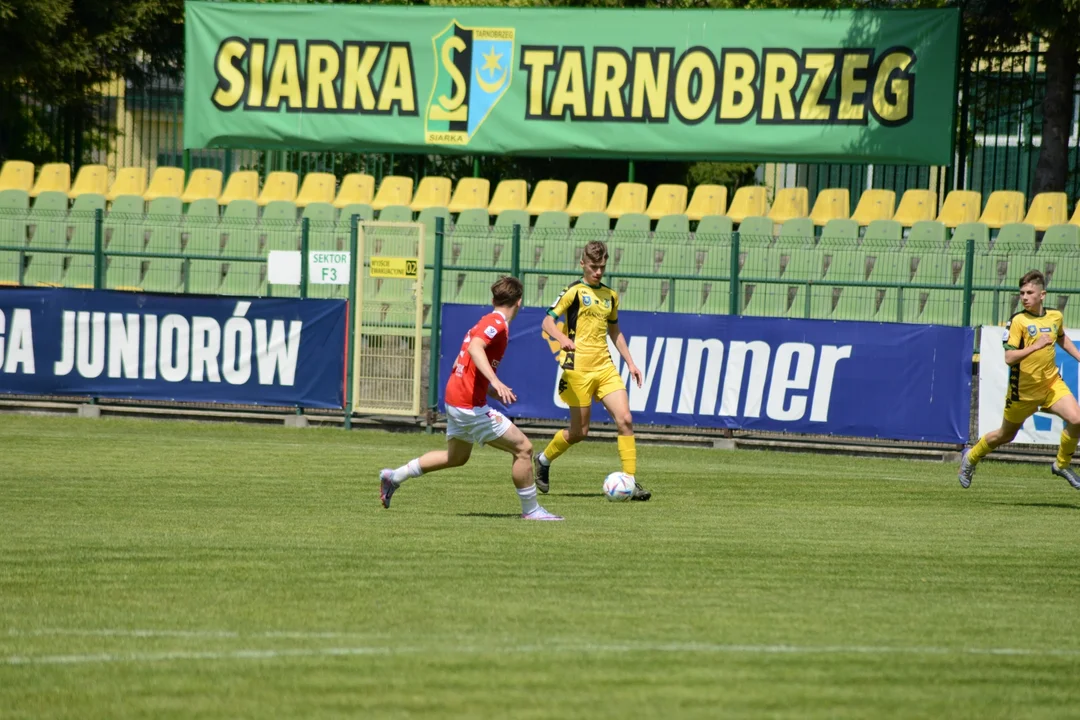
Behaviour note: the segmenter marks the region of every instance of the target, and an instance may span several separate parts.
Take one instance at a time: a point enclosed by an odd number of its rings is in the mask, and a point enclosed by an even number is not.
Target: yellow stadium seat
[[[224,190],[218,198],[218,205],[227,205],[235,200],[244,200],[257,201],[259,191],[259,179],[257,171],[238,171],[230,174]]]
[[[848,219],[850,215],[850,202],[848,188],[831,188],[822,190],[818,193],[810,216],[815,226],[824,226],[832,219]]]
[[[335,208],[342,209],[351,204],[359,204],[370,205],[374,199],[375,181],[373,176],[363,173],[349,173],[343,179],[336,198],[333,203]]]
[[[452,183],[449,178],[437,176],[427,176],[421,180],[411,204],[411,210],[418,212],[430,207],[447,208],[451,198]]]
[[[891,220],[895,210],[895,190],[869,189],[862,193],[856,208],[851,217],[859,226],[867,226],[875,220]]]
[[[683,215],[687,209],[687,199],[688,191],[686,186],[675,184],[661,184],[655,189],[645,214],[652,220],[657,220],[662,217],[670,215]]]
[[[778,190],[768,216],[776,224],[782,224],[788,220],[808,217],[809,212],[808,189],[804,187],[793,187]]]
[[[148,202],[161,198],[179,198],[183,195],[184,187],[184,172],[182,168],[160,166],[156,168],[150,180],[149,186],[143,195],[143,199]],[[204,196],[215,198],[220,192],[220,173],[218,173],[218,191],[210,195]],[[195,173],[201,172],[197,170]]]
[[[37,197],[40,193],[56,191],[66,193],[70,190],[71,182],[71,175],[70,166],[65,163],[51,163],[42,166],[38,173],[37,180],[29,193],[30,197]]]
[[[526,180],[504,180],[499,182],[487,210],[490,215],[497,216],[505,211],[512,210],[524,211],[526,207],[527,191]]]
[[[145,168],[139,167],[119,168],[113,182],[110,186],[105,200],[111,202],[121,195],[131,195],[142,196],[146,190],[147,182],[147,172]]]
[[[689,220],[698,221],[707,216],[724,216],[727,211],[727,188],[724,186],[708,184],[703,184],[696,187],[687,208],[686,213]]]
[[[991,228],[999,229],[1005,225],[1020,222],[1024,216],[1026,201],[1024,194],[1018,191],[996,191],[991,193],[980,217],[979,222]]]
[[[566,209],[567,213],[572,217],[577,217],[586,212],[604,212],[608,204],[608,187],[606,183],[589,181],[582,181],[577,184]]]
[[[82,165],[68,194],[69,198],[73,199],[83,194],[93,194],[105,196],[108,189],[108,171],[105,165]]]
[[[747,217],[767,216],[768,210],[766,188],[759,186],[748,186],[737,189],[727,213],[734,223],[740,223]]]
[[[12,189],[22,190],[29,193],[33,189],[34,179],[34,164],[26,161],[6,160],[0,170],[0,191]]]
[[[565,210],[567,205],[568,189],[567,182],[556,180],[542,180],[536,184],[526,210],[531,215],[538,215],[544,212],[553,211],[560,212]]]
[[[296,202],[299,180],[297,174],[289,171],[276,171],[270,173],[267,177],[257,201],[258,205],[265,206],[270,202],[279,201]]]
[[[490,181],[484,178],[463,178],[458,181],[448,207],[450,213],[458,213],[468,210],[488,208],[490,197]]]
[[[937,194],[931,190],[909,189],[904,194],[892,219],[900,223],[902,227],[911,227],[917,222],[934,220],[936,215],[937,201]]]
[[[964,190],[952,190],[946,196],[938,216],[938,221],[948,228],[955,228],[962,224],[973,223],[978,220],[982,205],[982,197],[980,192]]]
[[[413,188],[413,178],[401,176],[385,176],[371,204],[375,210],[380,211],[389,206],[409,206],[412,200]]]
[[[1062,192],[1044,192],[1036,195],[1033,199],[1023,222],[1033,226],[1040,232],[1044,232],[1053,225],[1066,223],[1068,216],[1067,212],[1068,202],[1066,194]]]
[[[646,185],[638,183],[622,182],[616,185],[606,209],[607,214],[611,217],[617,219],[626,214],[644,214],[647,206],[647,200],[648,190]]]
[[[305,207],[312,203],[333,203],[336,185],[336,178],[332,173],[318,172],[309,172],[305,177],[295,201],[298,207]]]

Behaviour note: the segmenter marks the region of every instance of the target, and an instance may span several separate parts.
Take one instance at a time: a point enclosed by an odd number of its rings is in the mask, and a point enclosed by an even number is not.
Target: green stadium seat
[[[780,233],[776,241],[778,246],[787,247],[795,247],[815,243],[815,234],[813,221],[809,218],[794,218],[786,221],[781,227]]]
[[[428,207],[419,212],[418,222],[424,227],[425,239],[425,263],[433,264],[436,232],[436,221],[440,216],[443,220],[444,238],[444,252],[452,227],[452,218],[448,209],[444,207]]]
[[[181,250],[181,233],[182,201],[176,197],[162,196],[150,201],[145,222],[147,240],[145,250],[149,254],[179,254]],[[179,292],[182,287],[183,260],[173,258],[149,257],[144,261],[145,269],[141,283],[143,290],[151,292]]]
[[[657,222],[654,237],[655,242],[660,243],[674,244],[687,242],[690,236],[688,217],[684,214],[676,214],[661,216]]]
[[[899,249],[903,239],[903,227],[899,221],[880,219],[871,221],[867,227],[862,242],[863,247],[888,248]]]
[[[974,250],[976,254],[989,253],[990,248],[989,233],[989,228],[981,223],[963,223],[956,228],[949,246],[950,251],[961,253],[965,251],[966,244],[969,239],[974,240]]]
[[[379,222],[387,222],[408,223],[413,221],[412,209],[404,205],[388,205],[379,212],[378,219]]]
[[[730,238],[733,231],[733,223],[730,217],[719,215],[710,215],[702,218],[697,227],[695,234],[695,238],[699,240],[704,240],[730,242]]]
[[[906,247],[910,249],[944,250],[948,242],[946,226],[942,223],[937,221],[919,221],[912,226],[907,239]]]
[[[347,229],[351,228],[351,218],[355,215],[359,217],[359,223],[375,221],[375,211],[369,204],[355,203],[349,204],[342,208],[338,217],[338,223]]]
[[[697,274],[707,279],[718,279],[729,280],[731,275],[731,254],[732,246],[727,243],[719,243],[699,242],[690,247],[696,252],[694,260],[698,268]],[[745,264],[744,260],[748,251],[740,251],[740,263]],[[740,273],[744,272],[740,268]]]
[[[655,269],[654,254],[649,232],[650,220],[645,214],[626,213],[619,218],[608,242],[609,255],[608,272],[648,273]]]
[[[29,212],[29,196],[27,190],[17,189],[0,190],[0,246],[17,247],[25,247],[27,240],[27,219]],[[24,260],[22,251],[8,251],[0,250],[0,284],[20,284]],[[30,171],[32,177],[32,165]]]
[[[660,279],[652,278],[619,278],[614,282],[619,294],[620,309],[633,311],[656,312],[664,312],[668,310],[668,305],[662,293],[662,284]]]
[[[763,317],[782,317],[787,315],[794,295],[792,291],[798,289],[784,284],[775,283],[750,282],[743,286],[743,301],[744,305],[742,310],[744,315]]]
[[[65,265],[63,254],[52,252],[35,252],[35,249],[63,249],[67,247],[67,222],[68,200],[66,192],[54,191],[43,191],[38,195],[28,216],[27,233],[29,239],[24,280],[24,285],[61,285]]]
[[[819,242],[819,247],[853,247],[857,244],[859,237],[859,225],[855,220],[835,218],[828,221],[823,228]]]
[[[182,235],[183,255],[209,257],[222,255],[225,233],[219,213],[217,199],[198,199],[190,204],[185,215]],[[219,290],[223,276],[223,265],[220,260],[191,259],[184,261],[185,274],[184,283],[188,292],[199,294],[216,294]],[[253,200],[234,200],[226,209],[237,206],[238,210],[248,204],[258,212]],[[238,231],[239,218],[230,218],[230,232]],[[253,236],[250,241],[253,248],[257,247],[257,242]],[[238,241],[236,246],[242,246],[244,241]]]
[[[810,246],[790,248],[777,248],[774,254],[777,259],[777,265],[778,277],[798,282],[820,281],[825,272],[824,263],[825,254],[820,249]]]
[[[570,218],[569,214],[563,211],[546,211],[538,214],[534,230],[552,230],[550,231],[563,230],[569,232],[570,224]]]
[[[1059,224],[1048,228],[1039,245],[1039,254],[1047,253],[1075,255],[1080,251],[1080,226],[1069,224]],[[2,199],[3,193],[0,193],[0,209],[3,208]],[[1080,307],[1080,301],[1076,304]]]
[[[142,253],[146,242],[146,230],[144,222],[145,204],[141,196],[121,195],[114,200],[110,211],[104,218],[103,227],[105,248],[111,252],[123,252]],[[142,269],[144,258],[138,257],[107,255],[106,287],[112,289],[133,289],[141,287]]]
[[[780,252],[775,249],[751,246],[745,249],[740,248],[740,277],[746,282],[752,282],[758,279],[771,279],[780,277]],[[703,267],[702,275],[714,276],[712,272],[706,272]]]
[[[774,222],[766,217],[752,216],[744,218],[739,227],[739,239],[740,247],[752,245],[767,246],[772,243]]]
[[[491,238],[491,230],[487,223],[488,216],[486,210],[471,209],[461,213],[450,237],[449,252],[444,252],[444,261],[447,265],[481,267],[495,267],[495,244]],[[510,257],[508,253],[506,261],[509,267]]]
[[[1009,255],[1019,253],[1035,253],[1035,228],[1031,225],[1019,223],[1011,223],[1003,226],[1000,230],[994,242],[991,252],[996,255]]]
[[[580,236],[579,242],[587,242],[592,239],[606,241],[609,233],[610,219],[606,213],[600,212],[584,212],[579,215],[574,225],[573,234]]]
[[[707,250],[700,250],[693,245],[686,244],[682,245],[657,245],[654,250],[654,261],[657,255],[660,259],[659,267],[655,270],[662,276],[668,274],[675,275],[694,276],[699,274],[699,254],[703,262]],[[721,271],[726,272],[726,268],[720,267]]]

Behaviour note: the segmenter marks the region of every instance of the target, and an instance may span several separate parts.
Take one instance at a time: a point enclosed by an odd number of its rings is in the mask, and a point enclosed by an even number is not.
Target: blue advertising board
[[[939,326],[629,312],[619,312],[619,322],[635,362],[645,375],[642,388],[628,383],[628,370],[611,346],[614,361],[629,386],[629,400],[635,424],[722,428],[956,443],[966,442],[969,434],[973,329]],[[543,308],[524,308],[511,325],[511,340],[497,375],[516,392],[518,402],[503,411],[512,417],[565,419],[569,414],[558,396],[557,344],[542,335]],[[444,305],[442,319],[441,384],[445,383],[464,335],[489,308],[480,306]],[[598,403],[593,416],[607,417]]]
[[[343,406],[346,309],[345,300],[256,299],[155,295],[90,290],[13,288],[0,290],[0,393],[68,395],[172,401],[339,408]]]

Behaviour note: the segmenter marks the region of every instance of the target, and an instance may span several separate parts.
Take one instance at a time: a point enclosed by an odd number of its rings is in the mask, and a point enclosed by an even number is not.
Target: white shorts
[[[451,406],[446,406],[447,420],[447,437],[479,445],[483,445],[501,437],[512,427],[512,422],[499,412],[486,405],[472,408],[462,408]]]

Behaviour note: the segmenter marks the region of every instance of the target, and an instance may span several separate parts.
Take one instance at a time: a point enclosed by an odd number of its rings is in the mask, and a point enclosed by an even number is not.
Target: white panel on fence
[[[982,326],[980,346],[978,432],[980,436],[1000,427],[1004,410],[1009,371],[1004,356],[1003,338],[1007,332],[1006,328],[999,326]],[[1034,444],[1058,445],[1064,424],[1057,415],[1041,412],[1026,421],[1014,442]],[[1080,364],[1058,346],[1056,352],[1056,361],[1063,378],[1076,396],[1080,387]],[[1080,346],[1080,330],[1067,329],[1066,334]]]
[[[273,250],[268,253],[267,268],[267,282],[271,284],[292,285],[299,285],[301,277],[301,253],[297,251],[287,251]]]

